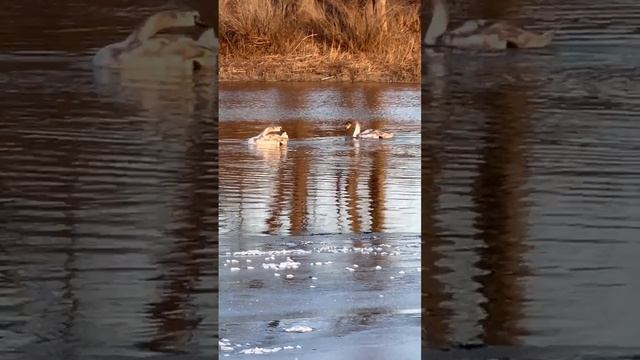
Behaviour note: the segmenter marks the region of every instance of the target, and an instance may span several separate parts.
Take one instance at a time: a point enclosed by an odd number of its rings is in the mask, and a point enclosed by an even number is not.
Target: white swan
[[[218,47],[218,41],[212,27],[202,33],[197,40],[187,36],[172,34],[160,34],[147,40],[131,50],[129,54],[128,64],[140,63],[141,66],[149,66],[158,65],[165,68],[175,68],[184,70],[188,72],[196,70],[204,69],[208,71],[213,71],[216,66],[216,58]]]
[[[284,132],[281,126],[270,126],[266,128],[258,135],[248,139],[248,143],[251,145],[263,145],[282,146],[286,146],[288,142],[288,133]]]
[[[433,0],[433,12],[431,21],[423,41],[426,46],[446,46],[459,48],[482,49],[504,49],[512,47],[519,48],[541,48],[550,44],[555,33],[553,30],[541,34],[529,31],[503,21],[492,21],[483,19],[466,21],[463,25],[452,31],[447,32],[448,20],[448,13],[444,0]]]
[[[188,70],[194,67],[204,67],[213,62],[214,46],[217,51],[217,40],[212,29],[205,31],[197,41],[183,35],[156,35],[162,30],[174,27],[188,27],[199,25],[199,13],[195,11],[161,11],[147,18],[142,25],[138,28],[123,41],[106,46],[97,52],[93,59],[93,65],[97,67],[116,68],[135,68],[154,67],[158,65],[165,67],[182,67]]]
[[[349,121],[346,125],[347,135],[353,138],[365,138],[384,139],[388,139],[393,137],[393,133],[389,133],[376,129],[368,129],[361,132],[361,126],[358,120],[354,121]]]

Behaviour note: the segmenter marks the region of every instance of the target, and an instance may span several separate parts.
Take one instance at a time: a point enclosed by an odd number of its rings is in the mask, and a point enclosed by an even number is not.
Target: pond
[[[419,358],[420,343],[420,93],[417,85],[290,83],[283,84],[221,83],[220,88],[220,316],[223,353],[233,358],[264,351],[263,357],[301,356],[312,359],[347,355],[355,359],[385,359],[395,354]],[[273,124],[280,124],[290,137],[285,149],[250,148],[246,140]],[[345,122],[358,119],[365,128],[373,127],[394,133],[394,138],[385,140],[371,139],[354,140],[345,137]]]
[[[523,346],[529,356],[542,359],[557,356],[568,348],[577,355],[587,351],[604,356],[622,356],[610,349],[627,348],[637,354],[640,317],[635,301],[640,295],[640,284],[634,279],[640,268],[636,259],[640,251],[638,239],[640,195],[638,184],[640,147],[636,144],[640,128],[640,70],[640,38],[637,33],[640,6],[634,1],[595,2],[582,0],[565,4],[549,1],[510,1],[498,15],[530,24],[534,29],[557,29],[555,41],[549,48],[499,53],[427,52],[423,64],[423,237],[423,274],[424,338],[431,350],[452,345],[490,347],[481,349],[439,354],[452,358],[474,355],[498,356],[503,345],[510,357],[519,354],[514,346]],[[462,9],[458,16],[467,16]]]
[[[106,77],[91,70],[90,59],[98,48],[122,38],[143,18],[159,9],[148,2],[68,2],[44,8],[40,2],[29,1],[7,4],[0,17],[0,218],[0,359],[84,359],[99,356],[114,358],[209,358],[217,352],[217,221],[216,216],[217,88],[211,78],[169,78],[139,79]]]

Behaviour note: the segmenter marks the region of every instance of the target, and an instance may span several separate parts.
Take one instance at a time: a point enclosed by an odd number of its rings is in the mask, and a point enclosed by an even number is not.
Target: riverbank
[[[220,37],[219,80],[224,81],[358,81],[419,83],[420,79],[420,42],[419,1],[405,0],[389,3],[382,17],[348,2],[336,0],[320,2],[309,0],[295,2],[284,0],[269,2],[254,0],[240,1],[228,0],[220,2]]]

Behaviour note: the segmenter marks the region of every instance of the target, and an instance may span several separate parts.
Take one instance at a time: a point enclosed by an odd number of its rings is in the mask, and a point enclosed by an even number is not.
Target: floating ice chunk
[[[291,279],[295,277],[294,276],[293,274],[287,274],[286,277],[287,279]]]
[[[224,338],[219,340],[219,347],[221,351],[232,351],[233,349],[233,347],[231,345],[229,340]]]
[[[382,267],[379,265],[378,264],[375,268],[375,270],[382,270]]]
[[[401,274],[405,274],[405,271],[400,271],[397,273]]]
[[[345,269],[351,272],[355,271],[356,270],[350,267],[346,267]]]
[[[274,273],[274,276],[279,277],[280,277],[280,274],[278,273]]]
[[[313,331],[312,327],[296,325],[289,328],[285,328],[284,330],[285,332],[289,332],[304,333]]]
[[[253,270],[256,269],[252,266],[248,266],[247,269],[249,270]]]
[[[312,288],[316,288],[316,286],[315,285],[311,285],[308,287]]]
[[[229,269],[231,270],[229,271],[238,271],[241,269],[237,267],[233,267]]]
[[[317,280],[317,277],[313,277],[310,279],[314,280]]]
[[[391,278],[392,280],[396,278],[394,276],[390,276],[390,280]]]
[[[359,266],[357,264],[353,264],[353,268],[358,268]]]
[[[275,250],[269,251],[253,250],[234,252],[232,256],[239,257],[250,257],[265,256],[269,257],[291,255],[299,255],[308,254],[312,252],[310,250],[296,249],[287,249],[283,250]]]
[[[262,354],[278,352],[282,350],[282,348],[281,347],[277,347],[269,349],[270,348],[263,348],[257,347],[255,348],[242,350],[240,353],[247,354]]]

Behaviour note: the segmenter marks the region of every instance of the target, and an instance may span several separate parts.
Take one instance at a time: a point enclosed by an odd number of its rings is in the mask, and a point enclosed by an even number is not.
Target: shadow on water
[[[542,358],[601,354],[605,359],[639,352],[630,334],[636,333],[638,321],[634,307],[630,301],[640,290],[628,276],[639,268],[630,256],[640,250],[630,233],[637,231],[638,217],[630,209],[638,206],[638,190],[632,186],[632,178],[639,170],[631,135],[639,130],[631,119],[638,117],[640,88],[632,83],[639,74],[633,68],[640,56],[634,49],[639,40],[634,26],[640,7],[629,1],[599,4],[584,1],[570,5],[522,0],[467,6],[456,3],[452,10],[453,22],[475,17],[510,18],[539,29],[557,29],[556,39],[549,49],[492,53],[449,51],[430,51],[423,54],[423,181],[422,185],[423,337],[426,347],[423,355],[444,358],[475,357]]]
[[[274,355],[262,354],[266,358],[280,358],[287,355],[314,358],[352,357],[358,359],[389,358],[392,354],[412,358],[419,356],[419,197],[419,93],[415,86],[300,83],[288,84],[225,84],[221,85],[220,165],[221,279],[221,336],[229,343],[221,348],[228,357],[244,356],[251,351],[279,349]],[[247,139],[273,124],[281,124],[289,136],[289,144],[283,149],[249,147]],[[392,140],[354,140],[346,137],[346,122],[357,118],[366,128],[375,127],[396,133]],[[309,326],[308,333],[287,332],[294,326]]]
[[[217,352],[217,101],[217,86],[213,77],[177,78],[171,77],[141,78],[110,76],[92,70],[89,64],[94,49],[120,38],[144,17],[160,8],[148,4],[123,1],[101,7],[99,3],[55,6],[46,15],[37,13],[32,2],[10,4],[1,16],[0,92],[0,215],[4,220],[0,226],[0,320],[0,354],[3,359],[28,357],[78,359],[100,356],[117,358],[173,356],[188,358],[209,358]],[[26,5],[32,17],[24,19]]]

